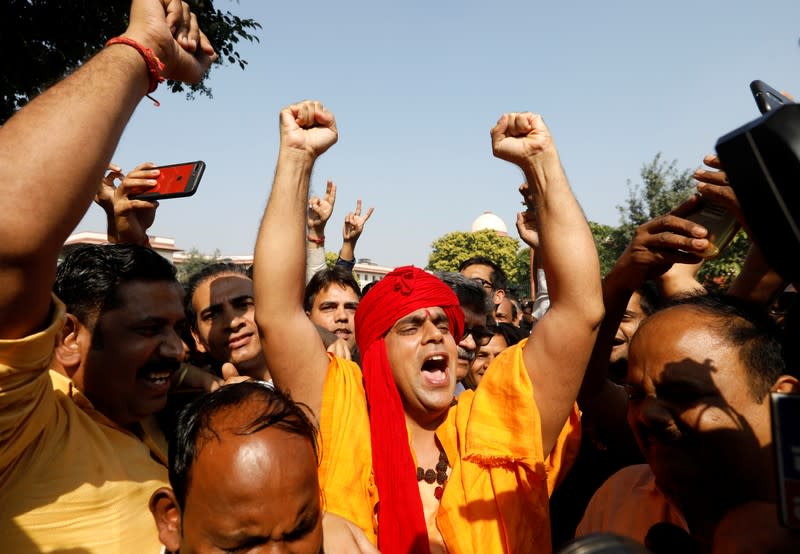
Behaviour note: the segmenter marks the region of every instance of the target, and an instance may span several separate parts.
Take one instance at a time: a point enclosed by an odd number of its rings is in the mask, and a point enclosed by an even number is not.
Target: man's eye
[[[201,315],[201,320],[204,321],[211,321],[215,319],[217,317],[218,313],[214,312],[209,312]]]
[[[449,333],[449,325],[446,321],[441,323],[437,324],[437,328],[443,333]]]
[[[402,326],[398,329],[398,333],[404,335],[411,335],[416,333],[418,329],[418,326],[412,325],[408,325],[406,326]]]
[[[140,327],[136,329],[137,333],[143,336],[149,337],[156,336],[160,331],[160,327],[154,327],[151,326],[147,327]]]

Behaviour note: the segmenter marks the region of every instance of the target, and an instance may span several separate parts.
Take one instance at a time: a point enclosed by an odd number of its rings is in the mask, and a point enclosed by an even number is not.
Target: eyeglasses
[[[481,278],[477,277],[471,279],[488,291],[492,291],[494,290],[494,286],[491,282]]]
[[[461,340],[465,340],[470,334],[478,347],[486,346],[490,341],[494,335],[494,332],[485,327],[478,327],[470,328],[465,328],[463,336]]]

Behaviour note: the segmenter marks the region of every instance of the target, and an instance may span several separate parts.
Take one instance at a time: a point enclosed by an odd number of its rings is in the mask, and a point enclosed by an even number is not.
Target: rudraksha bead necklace
[[[443,493],[443,488],[448,478],[447,472],[449,468],[448,458],[444,449],[440,449],[440,454],[438,462],[435,469],[427,469],[417,466],[417,481],[424,481],[429,484],[438,483],[434,491],[434,495],[439,501]]]

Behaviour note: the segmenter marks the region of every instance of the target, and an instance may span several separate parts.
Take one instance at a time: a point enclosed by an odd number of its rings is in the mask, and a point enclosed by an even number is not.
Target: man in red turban
[[[454,401],[457,356],[456,343],[470,333],[455,295],[440,280],[414,267],[401,267],[389,274],[364,296],[356,313],[356,336],[364,368],[329,355],[302,307],[306,201],[313,164],[338,138],[334,116],[318,102],[306,101],[283,109],[280,118],[281,143],[275,177],[256,246],[254,274],[257,321],[274,382],[308,407],[319,420],[321,458],[319,475],[327,512],[324,528],[326,550],[374,552],[373,543],[385,553],[472,552],[546,552],[550,547],[547,501],[551,491],[568,466],[577,444],[577,412],[574,404],[603,312],[598,259],[588,224],[571,192],[547,127],[539,116],[528,113],[505,114],[491,131],[494,155],[519,165],[536,193],[543,263],[551,289],[551,309],[533,331],[531,339],[507,350],[490,366],[476,391],[467,391]]]

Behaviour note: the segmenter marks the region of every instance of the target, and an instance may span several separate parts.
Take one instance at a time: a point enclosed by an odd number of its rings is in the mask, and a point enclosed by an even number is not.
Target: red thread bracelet
[[[320,237],[321,238],[316,238],[309,236],[307,236],[307,240],[320,246],[324,246],[325,238],[324,236]]]
[[[152,49],[146,47],[132,39],[126,37],[118,36],[107,41],[105,45],[106,47],[113,44],[124,44],[132,47],[138,51],[145,61],[147,68],[149,80],[149,88],[146,96],[153,101],[157,108],[161,104],[149,94],[153,92],[157,89],[159,83],[165,80],[161,73],[165,66],[155,54]]]

